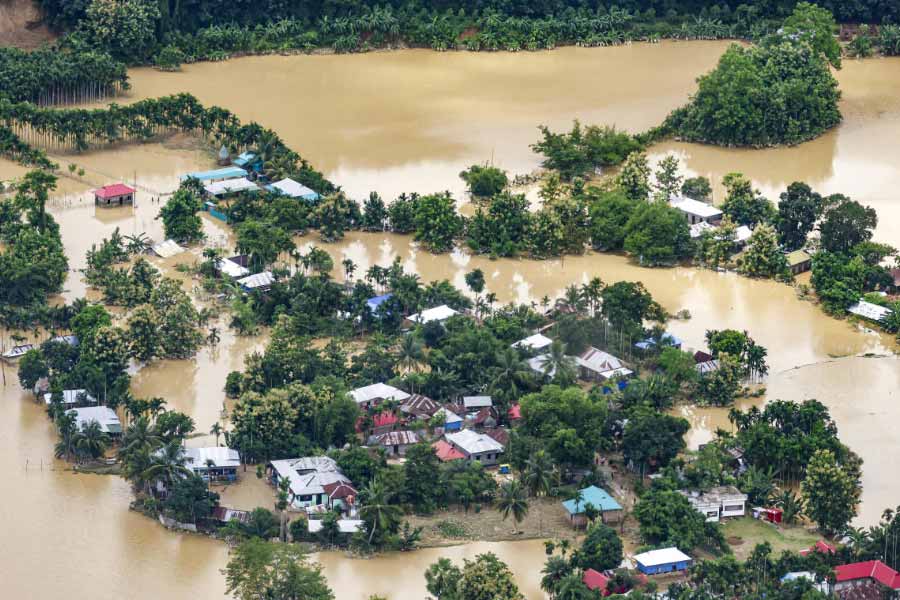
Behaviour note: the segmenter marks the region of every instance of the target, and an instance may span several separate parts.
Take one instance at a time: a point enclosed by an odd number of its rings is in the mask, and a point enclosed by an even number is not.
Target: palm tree
[[[543,367],[544,374],[560,384],[573,383],[576,378],[576,368],[574,359],[566,354],[566,347],[560,340],[554,340],[544,358]]]
[[[517,525],[524,519],[528,512],[529,505],[524,490],[519,482],[514,480],[504,483],[500,488],[500,493],[497,500],[497,507],[505,521],[512,514],[514,521],[514,532],[518,533]]]
[[[74,414],[70,413],[63,413],[57,417],[56,423],[59,434],[59,441],[55,447],[55,456],[58,458],[66,457],[66,460],[70,460],[74,447],[78,432],[77,427],[77,422]]]
[[[773,496],[773,502],[775,506],[782,509],[782,518],[785,524],[792,524],[803,514],[803,500],[795,492],[788,490],[784,490],[779,494]]]
[[[129,235],[124,236],[126,250],[129,254],[136,255],[146,253],[152,246],[150,238],[143,232],[141,233],[129,236]]]
[[[544,449],[537,451],[533,456],[526,461],[525,469],[522,477],[524,485],[530,494],[535,497],[549,494],[553,485],[555,474],[553,463],[551,459]]]
[[[215,347],[221,340],[218,327],[212,327],[209,331],[206,340],[209,345]]]
[[[139,416],[126,431],[123,437],[118,453],[121,458],[127,461],[128,457],[138,453],[144,453],[148,454],[160,447],[163,443],[162,439],[151,424],[149,418],[145,416]]]
[[[531,371],[527,364],[521,359],[517,351],[511,347],[507,347],[497,355],[496,366],[492,369],[490,389],[492,395],[501,400],[505,406],[514,400],[527,388],[531,377]],[[505,412],[500,416],[505,419]]]
[[[109,438],[100,426],[99,422],[92,420],[83,426],[82,431],[77,434],[75,441],[75,447],[77,451],[82,457],[97,458],[101,456],[109,446]]]
[[[541,580],[541,589],[548,593],[551,597],[555,597],[556,592],[561,581],[571,573],[573,568],[570,562],[564,558],[559,556],[549,556],[542,571],[543,576]]]
[[[142,478],[146,481],[162,480],[166,485],[170,489],[178,479],[191,474],[191,470],[185,466],[186,460],[184,450],[179,440],[173,440],[151,456],[150,464],[142,474]]]
[[[215,422],[212,426],[209,432],[210,434],[215,436],[215,445],[218,446],[219,444],[219,437],[223,432],[223,428],[219,422]]]
[[[412,333],[402,337],[400,345],[397,352],[397,364],[407,372],[413,371],[418,372],[424,359],[423,344],[416,333]]]
[[[599,308],[601,298],[601,294],[605,285],[599,277],[594,277],[587,283],[582,285],[580,292],[581,298],[587,303],[589,312],[593,316]]]
[[[362,491],[363,504],[360,509],[360,515],[367,523],[370,528],[368,543],[371,544],[376,530],[389,531],[394,528],[402,515],[400,507],[390,503],[391,498],[382,485],[379,479],[375,477]]]

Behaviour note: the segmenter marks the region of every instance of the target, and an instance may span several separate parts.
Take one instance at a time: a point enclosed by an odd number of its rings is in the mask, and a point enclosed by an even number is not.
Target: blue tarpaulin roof
[[[682,340],[675,336],[667,332],[661,336],[662,341],[666,342],[673,347],[680,347],[682,344]],[[656,340],[651,337],[636,343],[635,342],[635,347],[643,350],[647,350],[657,344]]]
[[[253,162],[256,157],[256,154],[248,151],[241,154],[231,162],[235,165],[239,167],[244,167]]]
[[[597,510],[601,511],[622,510],[621,505],[604,490],[593,485],[581,490],[582,500],[580,503],[576,503],[574,498],[561,503],[570,515],[575,515],[582,514],[587,505],[593,505]]]
[[[233,166],[207,171],[189,173],[181,177],[182,181],[189,178],[197,179],[201,181],[220,180],[244,177],[248,175],[247,171],[239,167]]]
[[[383,295],[371,298],[366,301],[366,304],[369,310],[374,313],[380,305],[392,297],[392,293]]]

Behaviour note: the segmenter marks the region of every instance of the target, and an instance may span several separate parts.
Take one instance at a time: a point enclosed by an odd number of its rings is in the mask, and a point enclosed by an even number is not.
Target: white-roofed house
[[[364,529],[364,521],[357,519],[339,519],[337,522],[339,533],[350,535],[355,533]],[[317,533],[322,530],[323,524],[321,519],[310,519],[308,522],[308,531],[311,533]]]
[[[692,563],[692,559],[675,547],[653,550],[635,555],[633,558],[637,565],[638,570],[647,575],[685,570],[689,568]]]
[[[267,290],[275,281],[274,275],[268,271],[254,274],[237,280],[237,283],[247,292],[256,290],[263,291]]]
[[[227,276],[233,279],[240,279],[250,275],[250,271],[247,267],[240,264],[237,260],[240,257],[234,257],[230,258],[221,258],[216,261],[216,270],[222,275]]]
[[[848,308],[848,312],[871,321],[880,322],[894,312],[889,308],[872,303],[861,299],[855,304]]]
[[[712,205],[682,196],[677,196],[670,199],[669,205],[685,214],[689,224],[693,225],[700,222],[706,222],[715,225],[721,221],[724,213],[719,209]]]
[[[545,353],[531,358],[526,361],[533,372],[540,376],[545,376],[552,379],[555,376],[556,372],[555,366],[547,365],[550,358],[550,353]],[[547,370],[547,366],[549,366],[549,370]]]
[[[441,305],[407,316],[406,321],[412,325],[422,325],[434,321],[442,323],[453,316],[459,314],[459,312],[446,305]]]
[[[204,191],[211,196],[215,197],[219,197],[242,192],[259,192],[259,186],[245,177],[240,178],[232,179],[210,183],[204,186]]]
[[[217,447],[185,448],[184,454],[186,461],[185,465],[205,480],[217,481],[222,480],[233,481],[237,480],[237,472],[240,465],[240,456],[238,451],[230,448],[215,446]]]
[[[445,433],[444,437],[447,442],[464,454],[467,461],[479,461],[483,466],[497,465],[504,450],[504,446],[488,435],[466,429],[455,433]]]
[[[529,351],[538,351],[549,347],[552,343],[551,339],[539,333],[538,333],[518,341],[510,345],[514,348]]]
[[[289,178],[285,178],[270,185],[266,186],[267,190],[285,195],[292,198],[297,198],[309,201],[315,201],[320,198],[319,194],[310,188],[300,183]]]
[[[151,248],[152,252],[157,256],[164,259],[172,257],[185,251],[185,248],[179,245],[178,243],[171,239],[167,239],[153,245]]]
[[[62,404],[66,406],[73,406],[81,404],[94,404],[98,401],[84,389],[73,389],[71,390],[63,390],[62,395]],[[52,393],[44,393],[44,402],[49,406],[52,402]]]
[[[350,394],[354,401],[362,408],[367,408],[370,406],[375,406],[386,400],[393,400],[398,402],[402,402],[410,398],[410,394],[393,386],[380,382],[352,390]]]
[[[628,377],[633,373],[630,369],[626,368],[620,359],[606,352],[600,350],[594,347],[590,347],[583,353],[575,358],[576,363],[579,371],[579,377],[584,380],[591,381],[604,381],[618,377]]]
[[[281,479],[289,480],[289,502],[292,507],[305,509],[309,512],[319,512],[336,509],[352,511],[357,493],[351,481],[342,472],[332,458],[321,456],[270,461],[267,467],[267,472],[270,482],[277,487]]]
[[[122,433],[122,428],[120,420],[114,411],[106,406],[94,406],[92,407],[84,407],[71,409],[65,412],[75,415],[77,429],[82,430],[90,422],[97,422],[103,432],[116,437]]]
[[[491,396],[482,395],[478,396],[463,396],[463,406],[468,411],[473,411],[485,408],[491,408],[493,405]]]

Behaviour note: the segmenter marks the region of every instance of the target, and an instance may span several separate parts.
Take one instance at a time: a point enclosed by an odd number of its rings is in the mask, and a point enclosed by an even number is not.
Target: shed
[[[440,305],[409,316],[407,320],[414,324],[419,324],[423,325],[433,321],[442,322],[459,313],[455,310],[446,305]]]
[[[23,344],[14,346],[9,350],[5,351],[2,355],[3,358],[9,360],[13,361],[18,359],[25,355],[29,351],[37,347],[33,344]]]
[[[338,529],[341,534],[353,534],[364,529],[364,521],[357,519],[341,519],[337,521]],[[322,530],[322,520],[318,519],[310,519],[308,522],[308,531],[311,533],[316,533]]]
[[[133,203],[136,190],[133,188],[122,183],[115,183],[117,184],[108,185],[93,191],[95,205],[106,206],[121,206],[126,203]]]
[[[235,166],[227,167],[206,171],[191,172],[181,176],[180,180],[184,181],[188,179],[195,179],[201,182],[212,182],[245,177],[249,174],[245,169]]]
[[[670,199],[670,206],[684,213],[688,221],[691,225],[701,222],[706,222],[712,224],[717,224],[723,218],[723,212],[719,209],[712,205],[683,196],[677,196]]]
[[[443,407],[434,412],[434,417],[441,415],[445,417],[445,422],[443,429],[445,432],[460,431],[463,421],[461,417],[454,412]]]
[[[599,511],[603,522],[620,520],[623,511],[622,506],[606,491],[596,486],[592,485],[580,490],[582,500],[578,503],[575,498],[563,502],[562,504],[574,524],[583,524],[585,520],[584,514],[587,506],[591,505]]]
[[[269,191],[281,194],[293,198],[301,199],[312,202],[316,201],[320,199],[320,195],[312,189],[289,178],[286,178],[265,187]]]
[[[466,410],[472,410],[492,407],[492,400],[491,396],[482,395],[480,396],[467,396],[463,397],[463,404]]]
[[[216,260],[216,268],[221,275],[225,275],[233,279],[238,279],[246,277],[251,274],[250,273],[249,269],[243,266],[231,258],[224,258]]]
[[[259,166],[262,162],[262,158],[253,152],[246,151],[237,156],[232,162],[232,164],[240,168],[258,170]]]
[[[97,402],[97,399],[88,393],[86,389],[70,389],[68,390],[63,390],[63,399],[62,401],[64,405],[89,404],[93,404]],[[52,402],[52,393],[44,393],[44,402],[49,406]]]
[[[591,568],[584,571],[582,581],[589,590],[594,591],[599,591],[604,596],[610,595],[607,589],[610,580],[611,579],[602,573]]]
[[[386,449],[388,455],[399,456],[404,456],[408,447],[419,442],[419,437],[417,433],[413,431],[403,430],[405,431],[391,431],[377,437],[376,443]]]
[[[95,406],[70,409],[66,414],[75,414],[76,426],[81,431],[88,423],[96,421],[99,424],[102,431],[111,435],[118,435],[122,433],[121,423],[115,412],[107,406]]]
[[[264,272],[251,275],[238,280],[237,283],[247,292],[256,290],[265,291],[274,283],[275,279],[273,274],[268,271],[264,271]]]
[[[692,559],[675,547],[649,551],[634,556],[637,567],[642,573],[648,575],[685,570],[689,568],[692,563]]]
[[[185,251],[185,249],[172,239],[167,239],[153,245],[151,248],[152,252],[157,256],[164,259],[172,257]]]
[[[861,299],[858,302],[847,309],[849,313],[856,315],[871,321],[880,322],[893,312],[890,308],[884,307]]]
[[[239,178],[212,182],[204,185],[204,191],[208,194],[215,197],[219,197],[242,192],[256,192],[260,190],[257,184],[243,177]]]
[[[802,250],[797,250],[786,254],[786,260],[789,268],[792,274],[796,275],[806,271],[810,270],[811,266],[812,258],[809,254]]]
[[[233,520],[242,523],[248,523],[250,520],[250,512],[247,511],[234,509],[222,506],[218,506],[213,509],[212,518],[223,523],[227,523]]]
[[[366,301],[366,307],[369,312],[374,315],[377,314],[379,307],[383,305],[388,300],[394,296],[390,293],[370,298]]]
[[[512,344],[512,347],[518,349],[535,351],[544,349],[552,345],[552,340],[542,334],[538,333],[518,341]]]

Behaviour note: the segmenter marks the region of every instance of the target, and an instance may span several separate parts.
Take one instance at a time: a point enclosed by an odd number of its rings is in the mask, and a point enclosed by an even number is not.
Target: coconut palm
[[[555,597],[556,592],[561,581],[566,577],[572,573],[573,567],[571,563],[563,557],[557,556],[550,556],[547,560],[542,570],[541,589],[548,593],[551,597]]]
[[[793,524],[803,513],[803,500],[796,493],[789,490],[782,490],[780,494],[773,494],[772,500],[775,506],[782,509],[782,518],[785,524]]]
[[[215,445],[218,446],[219,444],[219,437],[223,432],[223,428],[219,422],[215,422],[212,426],[209,432],[210,434],[215,436]]]
[[[515,349],[507,347],[496,356],[496,365],[491,371],[491,382],[489,388],[491,394],[499,399],[503,405],[507,405],[517,398],[529,386],[531,378],[531,371],[527,364],[523,361]]]
[[[528,512],[529,506],[526,496],[525,491],[519,482],[514,480],[505,483],[501,485],[499,495],[497,499],[497,507],[505,521],[512,514],[514,522],[514,531],[518,533],[517,525],[524,519]]]
[[[102,429],[98,421],[93,420],[82,426],[82,431],[76,435],[75,444],[75,448],[77,452],[81,457],[94,459],[102,456],[105,451],[108,447],[110,442],[107,434]]]
[[[593,316],[599,308],[601,300],[601,294],[605,285],[599,277],[594,277],[587,283],[582,285],[580,292],[582,300],[587,303],[589,313]]]
[[[141,475],[145,481],[163,481],[166,485],[170,489],[178,479],[191,474],[191,470],[185,466],[186,462],[185,452],[179,440],[173,440],[151,456],[150,464]]]
[[[566,347],[560,340],[554,340],[550,347],[548,352],[544,357],[544,361],[542,366],[544,374],[552,379],[561,385],[574,383],[576,376],[576,368],[574,359],[566,354]]]
[[[522,477],[523,483],[530,494],[535,497],[549,494],[553,485],[555,478],[555,469],[551,458],[547,454],[545,450],[541,449],[536,452],[532,457],[527,460]]]
[[[370,531],[368,543],[371,544],[376,531],[391,531],[397,526],[402,513],[400,507],[390,503],[391,497],[376,476],[361,492],[362,504],[359,512],[362,519],[366,521]]]
[[[70,459],[75,449],[75,442],[78,434],[76,416],[70,413],[63,413],[57,417],[56,422],[59,435],[59,440],[55,447],[55,457],[62,458]]]
[[[149,454],[161,446],[163,441],[151,424],[149,418],[145,416],[140,416],[133,421],[124,434],[118,453],[121,458],[127,462],[129,457],[139,453]]]
[[[424,359],[423,344],[417,334],[413,333],[402,337],[397,353],[397,363],[399,367],[407,372],[413,371],[418,372]]]

